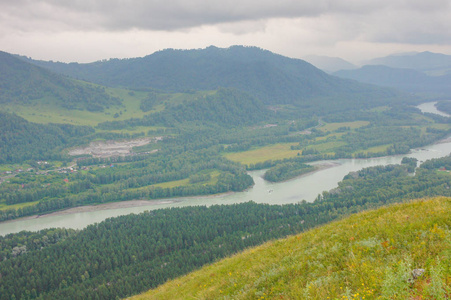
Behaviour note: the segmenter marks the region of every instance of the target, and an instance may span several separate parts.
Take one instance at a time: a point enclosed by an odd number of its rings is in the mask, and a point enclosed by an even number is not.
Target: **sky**
[[[67,62],[91,62],[103,59],[141,57],[167,48],[182,49],[196,49],[210,46],[227,47],[234,45],[256,46],[288,57],[301,58],[311,55],[339,57],[357,64],[369,59],[397,53],[429,51],[451,55],[451,0],[233,0],[221,1],[211,0],[0,0],[0,50],[37,59]]]

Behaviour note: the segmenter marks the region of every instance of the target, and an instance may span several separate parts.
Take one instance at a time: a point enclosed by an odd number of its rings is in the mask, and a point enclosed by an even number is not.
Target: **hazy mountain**
[[[115,104],[119,104],[118,99],[114,99],[107,95],[102,88],[93,86],[89,84],[84,84],[65,77],[38,66],[25,62],[10,54],[0,51],[0,103],[12,103],[25,104],[41,100],[52,101],[57,105],[61,105],[69,109],[86,109],[95,111],[102,110],[104,105]]]
[[[109,86],[119,86],[133,88],[146,88],[150,87],[163,90],[179,92],[190,90],[215,90],[219,87],[234,88],[247,92],[268,104],[293,103],[300,103],[307,99],[331,97],[351,97],[364,98],[379,97],[381,90],[329,75],[303,60],[284,57],[255,47],[234,46],[226,49],[213,47],[197,50],[175,50],[171,49],[160,51],[146,57],[127,59],[114,59],[85,64],[71,63],[70,64],[36,61],[32,62],[69,76]],[[392,97],[395,93],[388,92]]]
[[[342,70],[334,73],[334,75],[344,78],[353,79],[365,83],[375,84],[381,86],[392,87],[409,92],[427,92],[442,93],[451,95],[451,75],[437,76],[429,76],[419,71],[408,69],[393,68],[379,65],[375,66],[368,65],[356,70]]]
[[[422,52],[420,53],[396,54],[385,57],[377,58],[372,60],[367,63],[369,65],[383,65],[388,66],[394,68],[403,68],[412,69],[420,71],[426,72],[430,75],[440,75],[451,74],[451,55],[447,55],[443,54],[428,52]]]
[[[358,67],[343,59],[336,57],[320,56],[314,55],[310,55],[304,58],[304,59],[316,67],[326,72],[331,73],[341,70],[355,69]]]

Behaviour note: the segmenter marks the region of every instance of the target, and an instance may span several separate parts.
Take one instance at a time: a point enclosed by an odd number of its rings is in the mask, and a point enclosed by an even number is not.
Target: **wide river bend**
[[[451,137],[438,143],[418,149],[413,149],[409,154],[367,159],[345,159],[314,162],[327,167],[313,173],[279,183],[271,183],[262,179],[265,170],[249,172],[256,184],[247,191],[213,196],[155,200],[143,205],[134,207],[124,207],[91,211],[91,210],[73,213],[59,213],[41,216],[37,218],[26,218],[0,223],[0,236],[25,230],[34,231],[46,228],[61,227],[80,229],[94,223],[100,222],[107,218],[133,213],[139,213],[144,211],[163,208],[202,205],[231,204],[252,201],[259,203],[279,204],[296,203],[302,200],[312,202],[321,193],[337,187],[338,182],[342,180],[344,176],[353,171],[357,171],[363,168],[379,165],[399,164],[404,156],[417,158],[421,162],[429,159],[442,157],[451,154]],[[435,102],[423,103],[419,108],[424,112],[438,112],[435,108]]]

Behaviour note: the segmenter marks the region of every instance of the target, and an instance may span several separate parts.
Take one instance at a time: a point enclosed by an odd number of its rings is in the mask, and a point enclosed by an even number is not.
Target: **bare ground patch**
[[[143,146],[149,144],[149,143],[158,141],[162,139],[162,137],[156,137],[152,138],[142,138],[131,140],[125,140],[119,141],[115,140],[105,141],[99,141],[91,142],[88,146],[84,147],[80,147],[74,148],[69,151],[69,155],[73,156],[84,155],[91,155],[94,157],[103,157],[101,158],[116,156],[127,156],[133,154],[132,150],[134,147]]]

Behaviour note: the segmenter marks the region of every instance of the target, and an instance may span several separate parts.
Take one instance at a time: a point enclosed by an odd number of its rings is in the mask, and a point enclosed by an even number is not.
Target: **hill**
[[[211,46],[205,49],[187,50],[180,50],[168,49],[141,58],[121,59],[113,59],[85,64],[72,63],[68,64],[37,61],[29,61],[59,73],[84,80],[108,86],[134,88],[151,88],[174,92],[184,92],[188,90],[215,90],[219,87],[233,88],[246,92],[270,105],[281,104],[305,104],[308,100],[322,98],[334,99],[339,98],[351,98],[358,103],[362,98],[370,100],[377,98],[398,96],[393,92],[384,90],[331,76],[302,60],[285,57],[254,47],[235,46],[224,49]]]
[[[120,104],[119,99],[107,95],[102,87],[76,81],[57,74],[38,66],[33,65],[5,52],[0,52],[0,104],[24,104],[29,105],[44,102],[68,109],[80,109],[92,111],[102,111],[105,106]]]
[[[377,58],[372,60],[367,63],[369,65],[383,65],[388,66],[394,68],[406,68],[424,72],[433,75],[440,75],[451,74],[451,55],[447,55],[438,53],[434,53],[426,51],[426,52],[417,53],[399,54],[390,55],[386,57]]]
[[[449,216],[451,202],[450,198],[436,198],[431,200],[422,200],[406,204],[390,206],[374,211],[365,212],[283,240],[273,241],[205,267],[200,270],[164,284],[156,289],[130,299],[328,299],[444,299],[450,296],[450,285],[451,257],[450,232],[451,220]],[[414,271],[419,274],[422,268],[425,273],[415,278],[411,275]]]
[[[344,78],[356,80],[362,82],[381,86],[392,87],[408,92],[420,93],[418,92],[441,93],[447,95],[451,95],[451,75],[435,76],[429,76],[422,72],[412,69],[407,69],[396,68],[380,65],[367,65],[355,70],[341,70],[334,73],[334,75]]]

